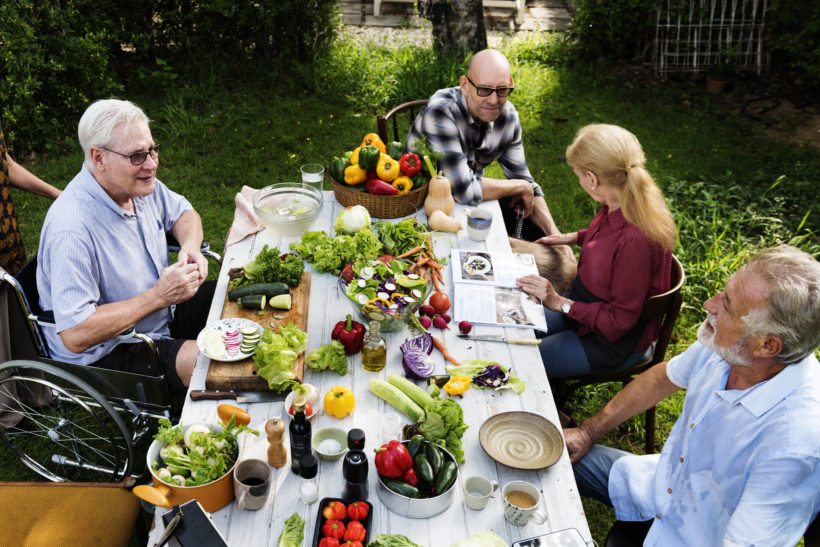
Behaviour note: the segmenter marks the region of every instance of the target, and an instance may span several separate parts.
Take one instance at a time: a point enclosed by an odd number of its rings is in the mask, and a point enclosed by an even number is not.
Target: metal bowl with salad
[[[341,290],[356,311],[359,320],[363,322],[378,321],[382,332],[390,332],[399,330],[403,327],[408,316],[414,313],[423,302],[430,291],[431,286],[429,281],[408,270],[409,263],[400,259],[363,261],[350,264],[343,270],[338,283]]]

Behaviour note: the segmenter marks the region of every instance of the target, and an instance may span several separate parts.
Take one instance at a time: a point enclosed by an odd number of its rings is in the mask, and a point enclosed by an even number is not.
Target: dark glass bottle
[[[348,446],[349,450],[344,457],[343,466],[343,476],[345,480],[345,485],[342,498],[352,500],[366,500],[368,496],[368,462],[367,457],[364,451],[365,441],[365,435],[363,430],[355,428],[349,431],[348,436]]]
[[[311,454],[311,425],[307,420],[305,413],[306,407],[306,401],[303,396],[297,395],[292,402],[294,414],[289,426],[291,465],[291,470],[299,476],[300,470],[301,460],[303,456]]]

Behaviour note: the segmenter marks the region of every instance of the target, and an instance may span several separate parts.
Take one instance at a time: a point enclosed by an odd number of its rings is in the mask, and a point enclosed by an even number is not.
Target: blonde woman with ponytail
[[[641,145],[632,133],[617,125],[594,124],[581,128],[566,152],[567,163],[572,166],[582,188],[603,206],[587,228],[577,232],[543,237],[536,242],[547,245],[567,244],[580,246],[577,275],[568,291],[562,295],[557,293],[549,281],[535,274],[518,278],[518,286],[543,300],[549,330],[540,347],[548,376],[552,378],[580,375],[629,368],[642,358],[659,332],[660,322],[645,323],[640,319],[642,306],[646,298],[669,290],[672,253],[678,230],[659,188],[644,166],[645,158]]]

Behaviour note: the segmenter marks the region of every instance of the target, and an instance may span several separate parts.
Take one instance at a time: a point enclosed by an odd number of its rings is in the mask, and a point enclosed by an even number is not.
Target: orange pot
[[[154,486],[146,485],[135,486],[132,491],[136,496],[151,504],[168,508],[179,505],[191,500],[197,500],[206,512],[213,512],[222,508],[234,500],[233,473],[236,463],[240,460],[242,449],[240,443],[236,461],[226,474],[212,482],[196,486],[181,486],[171,485],[158,478],[153,469],[153,463],[161,461],[159,454],[162,444],[155,440],[150,446],[146,458],[146,462],[153,478]],[[222,428],[218,425],[213,425],[212,430],[216,433]],[[183,428],[187,431],[188,427],[195,424],[191,424]]]

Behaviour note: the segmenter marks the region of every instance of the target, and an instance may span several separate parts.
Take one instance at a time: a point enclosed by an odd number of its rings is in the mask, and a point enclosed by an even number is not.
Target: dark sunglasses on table
[[[148,149],[146,152],[138,152],[131,154],[123,154],[102,146],[99,148],[129,159],[132,165],[142,165],[146,160],[149,154],[151,155],[152,159],[156,159],[159,153],[160,145],[158,144]]]
[[[489,97],[494,91],[498,98],[505,98],[509,96],[514,89],[514,87],[500,87],[496,88],[476,85],[468,76],[465,76],[469,83],[475,87],[477,95],[480,97]]]

